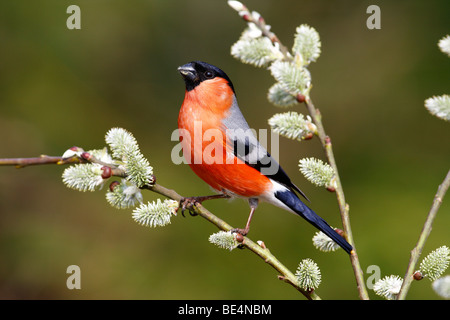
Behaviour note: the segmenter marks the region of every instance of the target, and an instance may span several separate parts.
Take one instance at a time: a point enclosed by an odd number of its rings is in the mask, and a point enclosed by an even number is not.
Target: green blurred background
[[[119,126],[132,131],[153,166],[159,183],[186,196],[211,194],[209,187],[193,174],[187,165],[174,165],[170,160],[171,149],[177,143],[170,140],[184,95],[184,86],[176,67],[192,60],[203,60],[221,67],[233,80],[242,110],[252,128],[268,128],[267,119],[280,110],[268,103],[265,93],[274,82],[269,72],[242,64],[230,56],[230,48],[246,25],[224,1],[191,0],[87,1],[42,0],[33,2],[17,0],[0,2],[0,113],[1,157],[32,157],[41,154],[60,155],[73,144],[88,149],[103,147],[106,130]],[[332,140],[351,215],[352,228],[362,266],[379,265],[382,276],[393,274],[404,276],[411,250],[416,242],[438,186],[450,167],[450,124],[430,115],[423,106],[425,98],[450,92],[450,59],[438,50],[437,41],[450,32],[450,1],[338,1],[246,0],[245,5],[263,15],[272,29],[289,48],[292,44],[295,28],[304,22],[317,29],[322,39],[322,55],[310,68],[313,78],[312,99],[322,113],[325,127]],[[11,167],[0,167],[0,299],[304,299],[294,289],[277,280],[275,271],[248,250],[224,251],[208,243],[208,237],[217,229],[199,217],[175,217],[169,226],[157,229],[144,228],[131,220],[131,210],[112,209],[105,201],[104,192],[83,193],[67,189],[61,181],[62,166],[39,166],[17,170]],[[316,230],[298,217],[268,205],[261,205],[252,223],[251,239],[264,240],[269,249],[293,272],[302,259],[312,257],[321,267],[323,281],[317,292],[324,299],[358,299],[351,264],[342,250],[328,254],[317,251],[310,241]],[[341,226],[335,195],[309,184],[298,171],[298,159],[310,156],[325,159],[317,139],[300,143],[281,138],[280,163],[312,201],[311,206],[333,226]],[[207,208],[234,226],[242,227],[247,220],[248,206],[243,200],[206,202]],[[450,245],[450,199],[448,194],[436,218],[424,254],[442,245]],[[413,284],[408,299],[437,299],[428,279]],[[81,7],[81,30],[66,29],[67,7],[75,3]],[[381,30],[368,30],[366,9],[372,3],[381,7]],[[66,268],[73,263],[81,268],[81,290],[68,290]],[[156,194],[144,192],[145,201],[158,199]],[[305,113],[303,105],[294,109]],[[371,290],[371,298],[378,299]]]

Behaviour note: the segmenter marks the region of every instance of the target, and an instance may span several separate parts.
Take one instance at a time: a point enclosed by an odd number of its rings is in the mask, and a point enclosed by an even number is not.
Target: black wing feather
[[[274,167],[278,169],[273,173],[265,174],[266,176],[275,181],[276,181],[290,189],[296,191],[308,201],[311,202],[308,198],[290,179],[284,170],[268,152],[264,150],[265,154],[264,156],[256,161],[249,161],[248,155],[251,153],[256,146],[250,143],[249,139],[245,139],[244,141],[234,138],[233,141],[233,151],[234,155],[243,161],[248,165],[261,172],[263,168],[269,168]],[[274,170],[270,170],[271,173]]]

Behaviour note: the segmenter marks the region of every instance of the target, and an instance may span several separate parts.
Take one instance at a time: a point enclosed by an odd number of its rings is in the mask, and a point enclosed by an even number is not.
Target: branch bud
[[[421,272],[420,271],[416,271],[413,275],[414,280],[422,280],[424,278]]]
[[[84,149],[80,148],[76,146],[74,146],[66,150],[62,156],[63,159],[67,159],[75,156],[79,157],[82,155],[80,154],[84,152]]]
[[[89,161],[92,159],[92,155],[90,153],[86,152],[82,152],[80,156],[83,159]]]
[[[102,172],[101,176],[103,179],[107,179],[111,177],[112,176],[112,172],[111,168],[107,166],[102,166],[104,167],[101,167]]]
[[[298,93],[296,97],[296,100],[300,103],[301,103],[305,102],[306,98],[303,94],[299,93]]]
[[[116,181],[112,181],[109,186],[109,189],[112,193],[116,187],[120,185],[120,182]]]

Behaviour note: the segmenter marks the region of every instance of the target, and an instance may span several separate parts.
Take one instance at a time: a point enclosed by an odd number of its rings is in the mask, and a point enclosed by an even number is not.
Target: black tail
[[[312,210],[303,203],[297,196],[294,192],[288,190],[286,191],[279,191],[275,193],[275,197],[285,204],[287,206],[296,213],[305,219],[310,223],[329,237],[345,250],[349,255],[353,248],[342,236],[341,236],[333,229],[329,226],[327,222],[319,216]]]

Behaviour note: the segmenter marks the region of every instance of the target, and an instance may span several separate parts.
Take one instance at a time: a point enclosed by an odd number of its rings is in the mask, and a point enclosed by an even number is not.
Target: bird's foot
[[[206,196],[188,197],[184,198],[184,197],[180,200],[180,204],[179,206],[182,210],[182,214],[184,218],[184,212],[186,209],[189,210],[190,215],[193,216],[199,215],[198,214],[194,212],[193,208],[198,204],[202,204],[203,201],[215,199],[226,198],[230,198],[230,196],[224,193],[221,193],[221,194]]]
[[[183,217],[185,217],[184,213],[187,209],[188,210],[190,215],[193,216],[199,215],[194,211],[193,207],[197,205],[197,204],[201,204],[202,200],[198,198],[203,198],[201,197],[189,197],[185,198],[183,197],[180,201],[179,209],[180,207],[181,209],[181,213]]]

